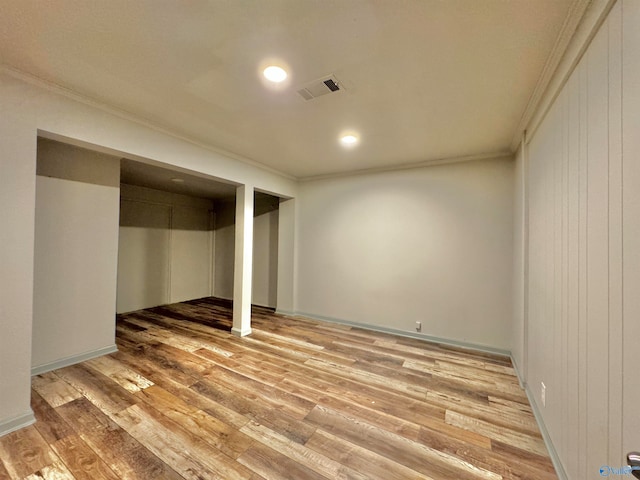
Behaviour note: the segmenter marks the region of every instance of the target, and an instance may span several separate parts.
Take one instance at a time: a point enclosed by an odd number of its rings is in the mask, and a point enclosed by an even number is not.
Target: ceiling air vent
[[[302,87],[296,92],[305,100],[310,100],[328,94],[340,91],[342,87],[340,83],[334,75],[326,76],[312,82],[310,82]]]

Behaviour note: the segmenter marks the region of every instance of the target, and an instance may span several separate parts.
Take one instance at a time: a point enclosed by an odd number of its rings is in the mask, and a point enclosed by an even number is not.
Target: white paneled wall
[[[637,166],[640,103],[638,93],[640,43],[637,33],[639,23],[634,25],[628,18],[640,18],[640,2],[630,0],[616,4],[541,124],[532,136],[525,150],[526,160],[519,156],[520,168],[526,167],[528,222],[525,228],[528,242],[527,311],[516,322],[526,322],[525,329],[513,330],[525,339],[524,352],[513,350],[530,392],[567,477],[574,479],[599,478],[599,468],[604,465],[622,467],[626,450],[640,449],[640,433],[636,430],[623,441],[623,425],[628,421],[637,421],[640,398],[639,382],[624,373],[639,368],[638,355],[629,353],[623,332],[637,329],[640,308],[631,306],[624,292],[640,292],[640,276],[628,267],[627,249],[638,252],[640,247],[627,239],[639,226],[640,171]],[[541,398],[541,383],[546,384],[546,403]],[[623,128],[629,120],[636,129]],[[626,215],[630,208],[636,215]]]
[[[640,382],[638,372],[640,365],[640,349],[638,345],[640,335],[640,149],[640,2],[628,0],[623,3],[624,13],[622,17],[622,40],[623,44],[622,69],[623,100],[622,105],[622,162],[622,215],[623,231],[622,242],[623,266],[622,275],[623,281],[622,298],[623,316],[622,333],[622,341],[614,344],[615,362],[610,362],[610,368],[614,369],[620,366],[617,362],[622,362],[623,401],[622,424],[622,444],[623,453],[632,450],[640,451]]]

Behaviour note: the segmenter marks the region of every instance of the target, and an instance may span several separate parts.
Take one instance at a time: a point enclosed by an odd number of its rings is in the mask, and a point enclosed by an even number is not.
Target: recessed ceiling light
[[[340,139],[340,142],[343,146],[348,147],[352,147],[356,145],[359,141],[359,139],[357,135],[353,134],[345,134],[347,135],[343,135]]]
[[[171,178],[170,180],[175,183],[184,183],[184,179],[180,178]]]
[[[263,74],[266,79],[272,82],[276,83],[280,83],[284,81],[287,77],[287,72],[282,68],[278,66],[272,65],[264,69]]]

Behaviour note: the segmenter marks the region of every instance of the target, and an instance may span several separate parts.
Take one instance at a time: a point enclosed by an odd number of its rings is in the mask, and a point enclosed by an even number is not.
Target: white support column
[[[243,185],[236,188],[236,210],[235,243],[233,323],[232,333],[237,336],[245,336],[251,334],[251,308],[252,286],[253,221],[254,199],[254,188],[249,185]]]
[[[279,207],[278,230],[278,258],[277,313],[288,315],[294,315],[296,310],[294,301],[295,297],[295,227],[295,199],[288,199],[290,200],[281,201]]]

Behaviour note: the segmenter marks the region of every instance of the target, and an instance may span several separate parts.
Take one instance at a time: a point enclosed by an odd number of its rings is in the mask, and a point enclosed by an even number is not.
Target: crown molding
[[[226,157],[279,176],[292,180],[298,180],[295,176],[278,170],[246,157],[216,147],[210,144],[186,135],[177,133],[168,127],[161,125],[120,108],[116,108],[86,95],[80,94],[72,89],[19,70],[4,64],[0,63],[0,74],[5,74],[11,77],[55,94],[60,95],[83,104],[110,114],[122,119],[133,122],[163,134],[188,143],[218,155]]]
[[[467,156],[442,158],[424,161],[391,166],[377,167],[328,174],[300,177],[299,181],[303,183],[312,181],[371,174],[390,172],[428,167],[441,165],[493,159],[499,159],[510,160],[514,158],[514,154],[508,151],[495,152],[471,155]]]
[[[553,48],[549,56],[514,134],[510,147],[512,152],[515,152],[523,137],[523,132],[527,130],[527,139],[532,138],[538,126],[557,97],[575,68],[581,59],[588,46],[617,0],[574,0]]]

